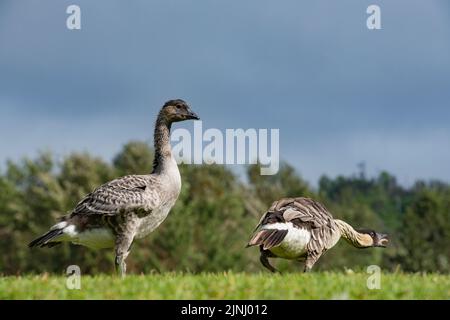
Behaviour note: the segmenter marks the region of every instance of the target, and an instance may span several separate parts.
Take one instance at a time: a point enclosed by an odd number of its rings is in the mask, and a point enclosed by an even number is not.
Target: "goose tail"
[[[254,234],[247,245],[247,247],[256,246],[262,246],[264,251],[272,248],[280,244],[288,233],[288,230],[268,229],[262,229]]]
[[[50,248],[60,243],[61,242],[57,242],[51,241],[63,234],[63,230],[62,228],[60,229],[53,229],[49,231],[43,235],[35,239],[28,244],[29,249],[30,248],[37,247],[44,247],[46,246]]]

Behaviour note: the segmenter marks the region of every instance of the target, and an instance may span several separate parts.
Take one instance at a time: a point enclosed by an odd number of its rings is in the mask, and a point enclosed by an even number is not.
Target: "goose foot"
[[[277,273],[281,274],[281,272],[279,271],[271,265],[268,259],[267,254],[266,256],[263,252],[260,256],[260,261],[263,266],[273,273]]]

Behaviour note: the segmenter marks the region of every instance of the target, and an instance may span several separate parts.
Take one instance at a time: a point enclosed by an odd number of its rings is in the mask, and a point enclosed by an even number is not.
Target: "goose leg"
[[[318,259],[318,257],[312,256],[311,255],[307,257],[305,261],[304,273],[306,273],[310,272],[312,268]]]
[[[116,255],[115,260],[115,265],[117,273],[123,278],[125,277],[126,273],[126,265],[125,261],[130,251],[130,248],[133,241],[134,236],[124,235],[119,235],[116,240],[116,246],[115,251]]]
[[[125,257],[122,255],[116,255],[115,262],[116,271],[118,275],[122,278],[125,278],[126,274],[126,268]]]
[[[262,252],[260,256],[260,261],[262,265],[273,273],[280,273],[277,269],[272,266],[269,261],[267,255]]]

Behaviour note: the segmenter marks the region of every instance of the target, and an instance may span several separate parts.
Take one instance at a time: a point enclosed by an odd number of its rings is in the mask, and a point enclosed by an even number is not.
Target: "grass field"
[[[81,276],[81,290],[67,290],[65,277],[44,275],[40,276],[0,277],[0,299],[275,299],[279,300],[290,299],[450,299],[450,275],[389,274],[383,274],[381,278],[381,290],[369,290],[366,283],[369,275],[364,273],[355,273],[351,274],[326,272],[322,273],[314,272],[309,274],[292,274],[274,275],[266,273],[254,274],[238,274],[232,273],[210,274],[179,274],[131,275],[123,280],[110,275],[88,276]]]

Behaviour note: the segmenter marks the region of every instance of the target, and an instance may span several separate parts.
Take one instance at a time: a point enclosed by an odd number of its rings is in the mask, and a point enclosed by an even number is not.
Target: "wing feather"
[[[99,187],[89,194],[77,204],[71,215],[89,215],[93,214],[104,215],[116,215],[122,212],[144,207],[149,211],[159,203],[159,198],[157,193],[148,192],[147,189],[155,187],[156,180],[149,176],[130,175],[120,178],[107,183]]]
[[[252,237],[247,246],[249,247],[252,246],[261,245],[263,246],[263,250],[267,250],[272,248],[280,244],[283,240],[287,234],[288,230],[267,229],[263,229],[265,230],[260,230]]]
[[[311,239],[308,245],[308,252],[313,255],[321,254],[325,250],[327,249],[327,244],[332,242],[333,235],[337,227],[332,216],[325,206],[309,198],[298,197],[300,198],[285,198],[274,202],[268,212],[263,217],[260,222],[259,226],[264,223],[266,219],[276,213],[281,214],[284,221],[291,222],[296,226],[308,229],[311,233]]]

